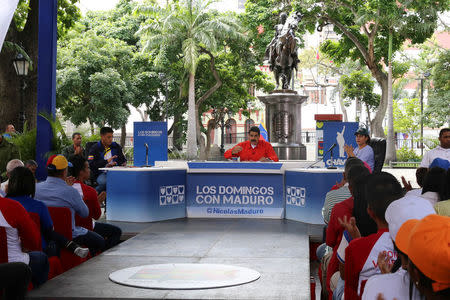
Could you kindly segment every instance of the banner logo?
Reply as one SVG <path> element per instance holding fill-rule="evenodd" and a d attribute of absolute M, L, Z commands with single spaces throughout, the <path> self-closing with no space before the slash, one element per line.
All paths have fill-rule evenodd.
<path fill-rule="evenodd" d="M 305 206 L 306 194 L 306 189 L 302 187 L 290 186 L 286 186 L 286 205 L 289 205 L 303 207 Z"/>
<path fill-rule="evenodd" d="M 160 206 L 173 205 L 184 203 L 185 197 L 184 193 L 185 189 L 184 185 L 174 185 L 172 186 L 160 186 L 159 201 L 160 199 Z"/>

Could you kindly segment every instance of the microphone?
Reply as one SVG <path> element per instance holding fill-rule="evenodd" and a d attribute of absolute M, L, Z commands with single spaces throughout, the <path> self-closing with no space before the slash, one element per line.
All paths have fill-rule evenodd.
<path fill-rule="evenodd" d="M 335 142 L 328 150 L 327 153 L 334 149 L 337 145 Z"/>

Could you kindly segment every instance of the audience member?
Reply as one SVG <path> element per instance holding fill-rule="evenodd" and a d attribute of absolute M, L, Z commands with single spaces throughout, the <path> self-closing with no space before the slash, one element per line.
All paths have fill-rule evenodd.
<path fill-rule="evenodd" d="M 431 214 L 435 213 L 429 201 L 414 195 L 404 195 L 406 196 L 391 203 L 386 210 L 385 217 L 389 227 L 389 234 L 394 243 L 394 249 L 397 253 L 397 260 L 394 264 L 402 267 L 396 271 L 395 267 L 387 265 L 383 267 L 385 263 L 385 259 L 389 259 L 388 255 L 381 253 L 378 259 L 378 265 L 382 273 L 387 271 L 387 274 L 373 276 L 368 280 L 364 290 L 363 299 L 377 299 L 378 294 L 382 293 L 385 299 L 421 299 L 420 293 L 413 285 L 406 270 L 408 265 L 408 257 L 404 252 L 401 242 L 399 246 L 397 237 L 400 231 L 406 228 L 401 226 L 407 221 L 411 219 L 421 219 Z"/>
<path fill-rule="evenodd" d="M 397 245 L 409 258 L 408 272 L 411 280 L 424 298 L 428 300 L 441 299 L 450 299 L 450 218 L 433 214 L 419 220 L 413 219 L 404 223 L 398 232 L 396 240 Z"/>
<path fill-rule="evenodd" d="M 332 189 L 331 191 L 326 194 L 324 205 L 322 210 L 322 214 L 325 224 L 328 224 L 330 217 L 332 209 L 334 205 L 347 199 L 352 196 L 348 187 L 347 174 L 350 168 L 355 165 L 363 165 L 363 162 L 359 159 L 355 157 L 351 157 L 346 160 L 344 168 L 343 177 L 342 181 L 335 186 L 340 185 L 336 189 Z"/>
<path fill-rule="evenodd" d="M 402 197 L 403 193 L 401 185 L 393 175 L 385 172 L 375 174 L 370 174 L 366 187 L 367 212 L 377 225 L 378 232 L 370 235 L 366 237 L 362 237 L 351 241 L 345 251 L 345 299 L 359 299 L 362 295 L 366 281 L 372 276 L 380 273 L 377 263 L 379 253 L 384 251 L 392 254 L 389 258 L 392 264 L 396 259 L 396 255 L 393 244 L 388 231 L 388 225 L 385 219 L 385 212 L 388 206 L 394 201 Z"/>
<path fill-rule="evenodd" d="M 98 185 L 96 188 L 98 194 L 106 190 L 106 172 L 99 170 L 99 168 L 107 168 L 115 166 L 125 166 L 127 161 L 123 154 L 121 146 L 116 143 L 112 141 L 113 137 L 113 132 L 112 128 L 108 127 L 103 127 L 100 131 L 101 139 L 98 143 L 94 144 L 90 149 L 88 159 L 90 168 L 93 173 Z"/>
<path fill-rule="evenodd" d="M 47 177 L 46 181 L 36 184 L 36 189 L 35 198 L 50 207 L 66 207 L 70 209 L 72 216 L 71 220 L 72 226 L 72 239 L 76 244 L 85 245 L 89 248 L 92 255 L 95 255 L 99 250 L 103 250 L 105 246 L 105 242 L 103 238 L 95 232 L 89 231 L 83 227 L 75 226 L 75 212 L 82 217 L 87 217 L 89 214 L 89 210 L 77 191 L 66 183 L 66 180 L 73 184 L 73 178 L 69 181 L 67 177 L 68 169 L 68 160 L 62 155 L 53 155 L 48 159 L 47 164 L 48 177 Z"/>
<path fill-rule="evenodd" d="M 331 278 L 338 270 L 337 249 L 340 243 L 344 229 L 339 222 L 339 218 L 342 219 L 346 216 L 348 220 L 352 216 L 354 204 L 353 196 L 339 203 L 338 203 L 333 207 L 328 225 L 326 231 L 326 244 L 333 249 L 328 265 L 323 267 L 326 268 L 326 285 L 327 293 L 331 298 L 332 292 L 330 284 Z M 349 183 L 356 178 L 365 175 L 369 172 L 367 168 L 357 165 L 350 168 L 347 175 L 347 180 Z"/>
<path fill-rule="evenodd" d="M 34 160 L 27 160 L 24 164 L 24 166 L 30 170 L 33 174 L 35 177 L 36 170 L 38 166 L 37 162 Z"/>
<path fill-rule="evenodd" d="M 96 222 L 92 219 L 98 220 L 101 215 L 101 211 L 100 204 L 106 200 L 106 192 L 103 192 L 98 195 L 95 189 L 83 183 L 90 178 L 90 171 L 88 162 L 82 156 L 73 156 L 71 159 L 72 167 L 70 168 L 71 174 L 75 179 L 73 186 L 79 193 L 89 209 L 89 222 L 93 222 L 93 231 L 102 236 L 105 240 L 105 250 L 109 249 L 119 243 L 122 233 L 120 228 L 111 224 Z"/>
<path fill-rule="evenodd" d="M 15 134 L 16 132 L 15 128 L 13 124 L 8 124 L 5 129 L 5 134 L 4 132 L 3 136 L 8 139 L 12 137 L 12 134 Z"/>
<path fill-rule="evenodd" d="M 7 180 L 1 184 L 0 189 L 5 193 L 7 193 L 7 189 L 9 181 L 10 174 L 12 171 L 13 170 L 18 167 L 23 167 L 24 165 L 22 161 L 18 159 L 14 159 L 10 161 L 9 161 L 6 167 L 6 175 L 8 179 L 9 180 Z"/>
<path fill-rule="evenodd" d="M 434 167 L 429 170 L 425 178 L 421 196 L 429 201 L 434 206 L 437 202 L 441 200 L 445 200 L 446 192 L 446 170 L 439 167 Z"/>
<path fill-rule="evenodd" d="M 40 251 L 40 236 L 39 231 L 36 225 L 22 205 L 16 201 L 6 198 L 0 198 L 0 226 L 6 228 L 8 258 L 8 262 L 21 262 L 26 264 L 31 268 L 32 274 L 32 282 L 35 287 L 39 286 L 47 281 L 49 269 L 49 264 L 47 255 Z M 27 248 L 27 251 L 22 250 Z"/>
<path fill-rule="evenodd" d="M 63 149 L 63 153 L 62 154 L 69 160 L 71 156 L 76 155 L 82 156 L 82 157 L 86 158 L 86 155 L 85 150 L 82 146 L 82 137 L 81 133 L 76 132 L 72 134 L 72 140 L 73 144 L 68 146 Z"/>
<path fill-rule="evenodd" d="M 416 181 L 419 187 L 418 189 L 413 189 L 411 183 L 406 181 L 405 177 L 401 175 L 401 178 L 405 191 L 406 189 L 407 195 L 413 195 L 420 196 L 422 193 L 423 184 L 427 171 L 428 173 L 428 168 L 420 167 L 416 169 Z"/>
<path fill-rule="evenodd" d="M 446 174 L 446 192 L 445 194 L 440 201 L 435 204 L 434 208 L 437 214 L 444 216 L 450 217 L 450 169 L 447 169 Z"/>
<path fill-rule="evenodd" d="M 0 136 L 0 176 L 3 178 L 7 177 L 6 176 L 6 167 L 7 163 L 13 159 L 20 159 L 19 151 L 15 145 L 8 141 L 1 135 Z"/>
<path fill-rule="evenodd" d="M 432 161 L 436 158 L 441 158 L 450 161 L 450 128 L 444 128 L 440 130 L 439 135 L 439 139 L 440 145 L 439 145 L 435 148 L 427 152 L 424 156 L 420 165 L 420 167 L 423 167 L 428 168 Z"/>
<path fill-rule="evenodd" d="M 370 166 L 370 171 L 373 171 L 375 162 L 373 148 L 369 145 L 370 141 L 370 136 L 368 130 L 365 128 L 359 128 L 355 133 L 355 137 L 358 148 L 354 149 L 351 145 L 344 145 L 344 149 L 348 157 L 353 157 L 355 156 L 365 162 Z"/>
<path fill-rule="evenodd" d="M 14 262 L 12 263 L 6 263 L 0 264 L 0 298 L 2 298 L 1 291 L 4 290 L 4 299 L 11 300 L 20 300 L 24 299 L 27 291 L 28 285 L 31 279 L 31 271 L 28 265 L 22 262 Z"/>
<path fill-rule="evenodd" d="M 34 176 L 30 170 L 24 167 L 17 167 L 10 173 L 10 180 L 7 197 L 17 201 L 30 213 L 34 213 L 39 216 L 41 236 L 42 238 L 42 248 L 49 257 L 54 256 L 59 256 L 59 250 L 62 246 L 76 255 L 83 258 L 89 253 L 89 249 L 80 247 L 79 245 L 72 241 L 67 240 L 64 236 L 54 231 L 52 220 L 48 211 L 47 207 L 43 202 L 33 199 L 35 192 L 35 180 Z"/>

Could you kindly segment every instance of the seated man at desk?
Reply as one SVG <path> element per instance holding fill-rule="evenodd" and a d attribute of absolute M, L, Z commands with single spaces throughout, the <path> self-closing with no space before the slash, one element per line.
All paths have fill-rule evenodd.
<path fill-rule="evenodd" d="M 254 126 L 249 129 L 249 140 L 244 142 L 240 143 L 234 147 L 228 150 L 224 154 L 225 159 L 231 159 L 234 157 L 239 157 L 241 161 L 259 161 L 264 162 L 271 161 L 278 162 L 278 158 L 273 148 L 270 143 L 265 141 L 264 139 L 260 139 L 260 131 L 258 127 Z"/>

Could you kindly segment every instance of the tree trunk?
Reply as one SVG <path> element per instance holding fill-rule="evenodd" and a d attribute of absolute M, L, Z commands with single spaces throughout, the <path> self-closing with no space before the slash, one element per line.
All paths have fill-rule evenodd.
<path fill-rule="evenodd" d="M 383 122 L 386 112 L 387 108 L 388 96 L 388 80 L 385 74 L 380 72 L 375 78 L 380 86 L 382 93 L 377 111 L 371 125 L 372 136 L 379 137 L 386 137 L 383 128 Z"/>
<path fill-rule="evenodd" d="M 122 125 L 121 129 L 121 133 L 120 144 L 123 149 L 125 149 L 126 137 L 127 134 L 126 129 L 126 124 L 125 124 L 123 125 Z"/>
<path fill-rule="evenodd" d="M 197 124 L 196 129 L 197 141 L 199 148 L 199 159 L 201 160 L 205 160 L 207 159 L 206 155 L 206 151 L 205 140 L 202 134 L 201 128 L 203 127 L 199 113 L 199 106 L 197 103 L 195 106 L 195 113 Z"/>
<path fill-rule="evenodd" d="M 181 117 L 179 114 L 175 114 L 174 117 L 174 122 L 173 127 L 174 125 L 172 138 L 173 140 L 173 147 L 176 149 L 181 151 L 182 149 L 182 143 L 180 143 L 180 142 L 182 135 L 182 127 L 180 124 Z"/>
<path fill-rule="evenodd" d="M 393 106 L 392 82 L 392 62 L 390 50 L 389 52 L 388 72 L 387 93 L 387 98 L 388 127 L 388 131 L 386 151 L 386 155 L 385 162 L 388 163 L 392 161 L 396 161 L 396 156 L 395 139 L 394 135 Z M 389 50 L 391 49 L 392 40 L 390 35 L 389 42 Z"/>
<path fill-rule="evenodd" d="M 189 81 L 188 104 L 188 117 L 187 140 L 187 159 L 191 160 L 197 158 L 197 139 L 196 132 L 197 134 L 196 126 L 197 120 L 196 116 L 195 91 L 195 74 L 191 72 L 189 74 Z"/>
<path fill-rule="evenodd" d="M 340 106 L 343 116 L 343 120 L 344 122 L 348 122 L 348 118 L 346 109 L 342 96 L 342 87 L 339 83 L 338 85 L 339 101 Z"/>
<path fill-rule="evenodd" d="M 16 26 L 13 19 L 10 25 L 5 40 L 22 46 L 33 62 L 33 69 L 29 71 L 25 79 L 27 87 L 24 92 L 24 109 L 28 129 L 35 128 L 36 124 L 37 98 L 37 69 L 38 47 L 38 9 L 39 1 L 35 0 L 30 0 L 30 7 L 27 18 L 25 28 L 22 32 L 17 31 Z M 15 71 L 12 62 L 17 53 L 8 50 L 3 47 L 0 54 L 0 129 L 3 131 L 6 125 L 12 123 L 17 129 L 19 124 L 20 100 L 20 80 Z"/>
<path fill-rule="evenodd" d="M 95 134 L 93 120 L 92 122 L 91 118 L 88 117 L 88 119 L 90 126 L 91 135 L 94 135 Z"/>

